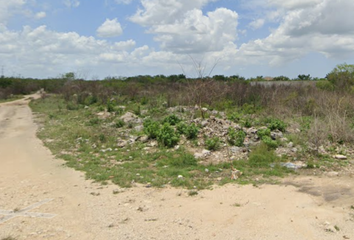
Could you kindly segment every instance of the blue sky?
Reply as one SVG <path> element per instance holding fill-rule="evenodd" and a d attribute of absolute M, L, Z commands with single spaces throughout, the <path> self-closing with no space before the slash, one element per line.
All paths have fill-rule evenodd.
<path fill-rule="evenodd" d="M 39 77 L 37 78 L 56 77 L 67 72 L 74 72 L 80 77 L 88 79 L 101 79 L 108 76 L 124 76 L 165 74 L 166 75 L 183 73 L 190 77 L 196 77 L 198 70 L 207 76 L 213 66 L 216 66 L 212 74 L 234 75 L 238 74 L 246 77 L 286 75 L 293 78 L 300 74 L 310 74 L 314 77 L 323 77 L 337 65 L 345 62 L 352 63 L 354 59 L 354 23 L 351 19 L 354 11 L 354 1 L 348 0 L 50 0 L 0 0 L 0 64 L 6 76 Z M 199 64 L 199 70 L 192 62 Z"/>

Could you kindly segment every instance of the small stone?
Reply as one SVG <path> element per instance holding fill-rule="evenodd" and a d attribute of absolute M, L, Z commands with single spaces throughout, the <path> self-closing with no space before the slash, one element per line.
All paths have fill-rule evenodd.
<path fill-rule="evenodd" d="M 293 148 L 294 145 L 293 142 L 289 142 L 287 145 L 288 148 Z"/>
<path fill-rule="evenodd" d="M 209 173 L 209 169 L 206 168 L 205 171 L 207 173 Z"/>
<path fill-rule="evenodd" d="M 178 178 L 179 179 L 183 179 L 183 176 L 182 175 L 178 175 L 177 179 Z"/>
<path fill-rule="evenodd" d="M 341 160 L 345 160 L 348 158 L 346 156 L 342 155 L 335 155 L 334 158 L 337 159 Z"/>

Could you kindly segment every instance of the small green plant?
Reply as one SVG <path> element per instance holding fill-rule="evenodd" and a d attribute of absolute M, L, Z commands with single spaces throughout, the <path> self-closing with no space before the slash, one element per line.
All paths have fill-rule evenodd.
<path fill-rule="evenodd" d="M 279 159 L 276 155 L 274 151 L 275 150 L 269 149 L 269 148 L 266 144 L 262 143 L 261 144 L 255 147 L 252 151 L 249 156 L 249 162 L 250 166 L 255 167 L 270 167 L 268 166 L 272 163 L 276 163 Z"/>
<path fill-rule="evenodd" d="M 228 118 L 229 120 L 234 122 L 237 123 L 242 119 L 242 115 L 240 113 L 236 112 L 233 113 L 228 116 Z"/>
<path fill-rule="evenodd" d="M 114 106 L 112 102 L 108 102 L 107 105 L 107 112 L 114 112 L 115 111 Z"/>
<path fill-rule="evenodd" d="M 270 137 L 271 132 L 270 129 L 266 128 L 261 128 L 263 129 L 258 129 L 257 132 L 258 137 L 261 139 L 262 139 L 267 136 L 268 137 Z"/>
<path fill-rule="evenodd" d="M 148 119 L 143 123 L 144 129 L 144 131 L 150 139 L 156 139 L 159 134 L 160 128 L 160 123 L 159 123 L 155 121 L 150 120 L 152 119 Z"/>
<path fill-rule="evenodd" d="M 191 125 L 187 125 L 183 122 L 181 122 L 177 124 L 176 128 L 179 134 L 183 134 L 185 135 L 187 139 L 194 139 L 198 136 L 199 130 L 199 129 L 193 122 Z"/>
<path fill-rule="evenodd" d="M 278 130 L 284 132 L 286 128 L 286 124 L 281 120 L 277 119 L 270 119 L 269 122 L 268 127 L 271 131 L 276 130 Z"/>
<path fill-rule="evenodd" d="M 179 134 L 185 134 L 187 126 L 184 122 L 181 122 L 177 124 L 176 129 L 177 130 Z"/>
<path fill-rule="evenodd" d="M 187 126 L 184 133 L 187 139 L 196 139 L 198 135 L 199 131 L 198 127 L 193 123 L 193 124 Z"/>
<path fill-rule="evenodd" d="M 121 128 L 124 127 L 125 123 L 122 119 L 118 119 L 116 123 L 113 125 L 117 128 Z"/>
<path fill-rule="evenodd" d="M 159 131 L 157 136 L 157 140 L 162 146 L 169 147 L 173 147 L 177 144 L 179 140 L 179 136 L 175 131 L 168 123 L 164 123 L 162 127 Z"/>
<path fill-rule="evenodd" d="M 198 195 L 198 191 L 192 190 L 188 192 L 188 196 L 194 196 Z"/>
<path fill-rule="evenodd" d="M 242 130 L 236 130 L 232 128 L 229 128 L 228 133 L 228 141 L 231 145 L 235 146 L 242 147 L 246 136 L 246 133 Z"/>
<path fill-rule="evenodd" d="M 178 123 L 182 121 L 175 115 L 173 114 L 168 116 L 163 120 L 163 123 L 168 123 L 173 126 L 178 124 Z"/>
<path fill-rule="evenodd" d="M 262 141 L 265 144 L 270 148 L 274 149 L 278 147 L 279 145 L 279 144 L 275 139 L 274 141 L 271 137 L 267 136 L 263 136 Z"/>
<path fill-rule="evenodd" d="M 205 144 L 207 149 L 213 151 L 218 150 L 220 147 L 220 139 L 218 137 L 214 137 L 212 138 L 208 138 L 205 140 Z"/>
<path fill-rule="evenodd" d="M 252 122 L 250 118 L 246 118 L 242 121 L 242 125 L 247 128 L 253 127 L 252 126 Z"/>

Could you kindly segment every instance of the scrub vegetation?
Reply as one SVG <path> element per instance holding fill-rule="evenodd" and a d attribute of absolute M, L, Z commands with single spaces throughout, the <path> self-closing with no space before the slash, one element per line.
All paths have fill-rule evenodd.
<path fill-rule="evenodd" d="M 320 171 L 337 170 L 349 163 L 345 158 L 350 158 L 353 152 L 354 134 L 354 65 L 343 64 L 338 66 L 323 79 L 313 79 L 308 75 L 299 75 L 298 79 L 291 80 L 283 76 L 274 79 L 266 84 L 261 84 L 264 78 L 245 79 L 239 76 L 226 77 L 218 75 L 211 78 L 195 79 L 188 79 L 183 75 L 159 76 L 138 76 L 125 79 L 110 77 L 100 81 L 86 81 L 75 78 L 75 74 L 65 74 L 63 78 L 41 80 L 0 77 L 0 99 L 8 99 L 19 94 L 27 94 L 44 88 L 41 99 L 31 101 L 30 106 L 37 115 L 37 120 L 40 125 L 38 135 L 49 149 L 58 157 L 66 160 L 68 166 L 86 172 L 86 177 L 104 184 L 112 182 L 123 187 L 129 187 L 135 184 L 143 184 L 147 186 L 163 187 L 168 185 L 193 189 L 207 188 L 215 184 L 223 184 L 231 182 L 259 184 L 265 182 L 275 182 L 277 178 L 292 173 L 296 173 L 298 168 L 316 169 Z M 232 179 L 232 169 L 238 169 L 243 174 Z M 336 159 L 335 155 L 342 155 L 342 160 Z"/>

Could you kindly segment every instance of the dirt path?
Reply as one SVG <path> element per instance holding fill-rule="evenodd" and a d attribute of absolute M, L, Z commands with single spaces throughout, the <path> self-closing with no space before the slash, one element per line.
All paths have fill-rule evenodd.
<path fill-rule="evenodd" d="M 158 189 L 138 187 L 126 190 L 113 186 L 100 186 L 84 180 L 83 174 L 62 166 L 63 162 L 52 157 L 50 153 L 35 136 L 36 127 L 32 120 L 32 115 L 25 99 L 0 105 L 0 240 L 10 236 L 16 239 L 90 239 L 100 240 L 121 239 L 223 239 L 243 240 L 268 239 L 322 239 L 354 239 L 354 210 L 350 208 L 354 203 L 354 179 L 349 177 L 322 178 L 314 177 L 299 177 L 286 179 L 283 185 L 276 186 L 266 185 L 259 187 L 230 185 L 200 192 L 197 196 L 189 197 L 186 190 L 174 189 Z"/>

